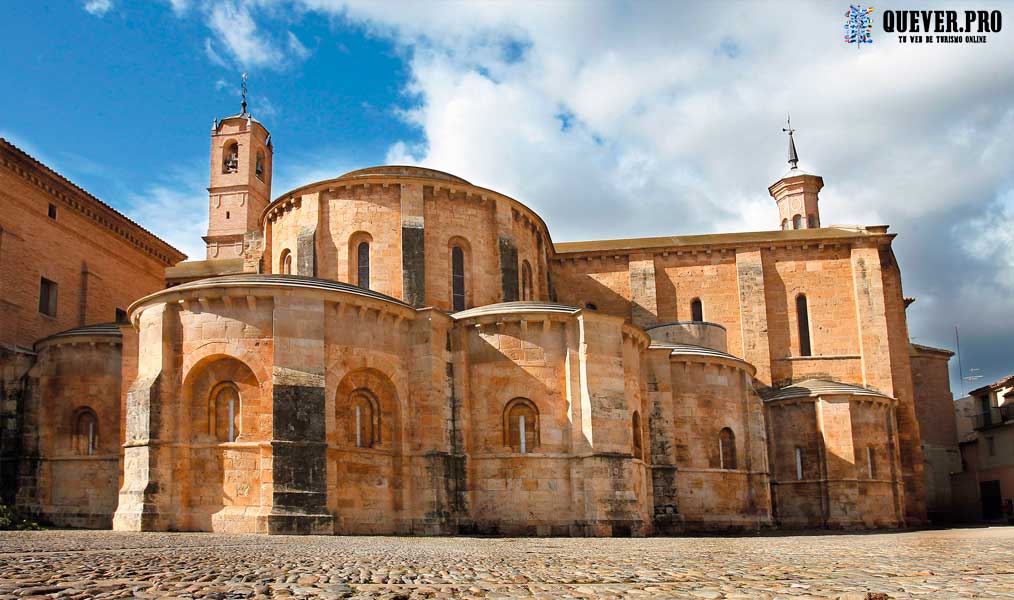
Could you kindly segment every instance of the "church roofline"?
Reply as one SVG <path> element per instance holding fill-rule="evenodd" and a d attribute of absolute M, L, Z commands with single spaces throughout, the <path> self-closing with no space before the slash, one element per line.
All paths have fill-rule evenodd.
<path fill-rule="evenodd" d="M 897 234 L 887 234 L 887 226 L 832 226 L 824 228 L 751 232 L 654 237 L 555 243 L 555 251 L 559 258 L 565 258 L 570 254 L 593 252 L 609 252 L 674 249 L 681 249 L 693 247 L 729 245 L 733 246 L 778 244 L 802 242 L 823 243 L 873 237 L 885 237 L 892 239 Z"/>
<path fill-rule="evenodd" d="M 910 354 L 935 354 L 947 357 L 948 358 L 954 355 L 956 353 L 947 349 L 934 347 L 913 343 L 910 342 Z"/>
<path fill-rule="evenodd" d="M 186 259 L 186 255 L 114 208 L 107 204 L 4 138 L 0 137 L 0 157 L 3 165 L 23 178 L 80 213 L 94 222 L 113 232 L 133 246 L 143 251 L 166 266 L 171 266 Z M 35 173 L 28 173 L 29 168 Z"/>

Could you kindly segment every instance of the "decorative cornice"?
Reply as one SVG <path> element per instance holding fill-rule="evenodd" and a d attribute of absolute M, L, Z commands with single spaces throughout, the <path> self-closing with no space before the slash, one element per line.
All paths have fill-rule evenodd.
<path fill-rule="evenodd" d="M 100 200 L 5 139 L 0 137 L 0 163 L 11 172 L 96 223 L 115 233 L 121 238 L 166 266 L 170 266 L 187 258 L 184 254 L 104 202 Z"/>

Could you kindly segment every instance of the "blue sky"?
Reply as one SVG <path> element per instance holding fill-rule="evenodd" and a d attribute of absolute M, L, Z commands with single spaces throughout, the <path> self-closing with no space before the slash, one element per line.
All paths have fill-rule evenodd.
<path fill-rule="evenodd" d="M 917 342 L 953 348 L 953 326 L 961 325 L 964 366 L 983 369 L 980 384 L 1014 371 L 1014 81 L 1014 26 L 993 35 L 985 45 L 903 45 L 874 25 L 874 43 L 858 49 L 841 41 L 845 2 L 467 2 L 386 2 L 355 0 L 81 0 L 7 3 L 0 26 L 0 134 L 198 259 L 206 221 L 209 134 L 212 118 L 238 112 L 239 73 L 250 72 L 251 110 L 272 132 L 276 147 L 274 193 L 372 164 L 411 163 L 444 170 L 518 198 L 544 216 L 556 241 L 773 229 L 778 215 L 765 189 L 785 171 L 784 118 L 791 112 L 802 166 L 825 177 L 821 205 L 822 223 L 890 224 L 907 294 L 918 298 L 908 312 L 910 333 Z M 1014 13 L 1006 2 L 925 2 L 876 3 L 875 25 L 885 9 L 1000 9 L 1011 23 Z"/>
<path fill-rule="evenodd" d="M 182 170 L 206 170 L 209 133 L 213 117 L 239 112 L 239 73 L 244 66 L 235 61 L 217 65 L 207 50 L 208 31 L 199 19 L 179 18 L 169 3 L 140 2 L 114 6 L 103 15 L 88 14 L 81 3 L 10 3 L 0 24 L 4 45 L 17 51 L 0 53 L 0 86 L 18 93 L 0 95 L 3 134 L 33 149 L 74 181 L 118 208 L 130 210 L 129 198 L 156 182 L 172 183 Z M 365 35 L 360 27 L 305 13 L 286 25 L 298 31 L 313 58 L 292 69 L 250 69 L 251 106 L 256 115 L 275 134 L 280 174 L 306 154 L 323 152 L 337 161 L 336 170 L 349 165 L 382 163 L 392 139 L 421 140 L 421 132 L 393 114 L 395 109 L 411 106 L 412 99 L 402 93 L 408 75 L 398 51 L 389 41 Z"/>

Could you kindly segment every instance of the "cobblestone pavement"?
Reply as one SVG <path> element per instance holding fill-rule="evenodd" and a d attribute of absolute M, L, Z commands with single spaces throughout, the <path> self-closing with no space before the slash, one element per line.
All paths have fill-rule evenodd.
<path fill-rule="evenodd" d="M 173 533 L 130 534 L 99 531 L 0 532 L 0 598 L 206 598 L 220 600 L 239 598 L 383 598 L 390 599 L 443 598 L 663 598 L 726 599 L 1014 598 L 1014 531 L 1014 527 L 876 534 L 724 538 L 551 539 L 339 537 L 279 537 Z"/>

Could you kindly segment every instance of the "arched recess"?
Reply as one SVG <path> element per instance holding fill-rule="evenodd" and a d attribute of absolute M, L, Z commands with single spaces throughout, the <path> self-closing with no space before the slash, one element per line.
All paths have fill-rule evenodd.
<path fill-rule="evenodd" d="M 723 469 L 732 470 L 737 469 L 737 453 L 735 435 L 731 429 L 727 427 L 719 431 L 718 441 L 719 463 L 719 468 Z"/>
<path fill-rule="evenodd" d="M 793 229 L 799 230 L 803 228 L 803 217 L 799 214 L 797 214 L 792 217 Z"/>
<path fill-rule="evenodd" d="M 282 250 L 279 260 L 279 273 L 284 274 L 292 274 L 292 253 L 288 248 Z"/>
<path fill-rule="evenodd" d="M 632 453 L 635 458 L 643 460 L 644 458 L 643 443 L 643 433 L 640 415 L 638 411 L 634 410 L 631 421 L 632 431 Z"/>
<path fill-rule="evenodd" d="M 364 447 L 370 448 L 392 450 L 400 447 L 400 414 L 399 397 L 395 386 L 389 377 L 381 371 L 371 368 L 364 368 L 351 371 L 344 376 L 336 388 L 334 410 L 336 426 L 329 433 L 329 443 L 341 448 L 356 448 L 355 407 L 360 406 L 360 424 L 365 414 L 361 411 L 369 405 L 373 412 L 370 422 L 376 425 L 372 433 L 373 443 Z"/>
<path fill-rule="evenodd" d="M 183 441 L 185 484 L 181 486 L 181 497 L 185 512 L 185 528 L 193 530 L 213 531 L 224 530 L 231 515 L 248 513 L 250 507 L 270 507 L 270 498 L 262 498 L 261 491 L 263 479 L 260 464 L 269 451 L 260 444 L 271 439 L 272 416 L 271 402 L 251 368 L 238 358 L 220 354 L 212 354 L 200 360 L 189 369 L 183 387 L 184 417 L 179 424 L 179 439 Z"/>
<path fill-rule="evenodd" d="M 373 245 L 374 241 L 370 233 L 363 231 L 357 231 L 350 236 L 348 246 L 348 283 L 367 289 L 371 289 L 372 266 L 371 262 L 374 251 Z"/>
<path fill-rule="evenodd" d="M 521 267 L 521 300 L 526 301 L 530 301 L 534 300 L 534 287 L 533 274 L 531 266 L 527 260 L 523 260 Z"/>
<path fill-rule="evenodd" d="M 471 245 L 465 238 L 458 236 L 450 237 L 447 250 L 448 280 L 448 299 L 451 310 L 456 312 L 474 306 L 474 279 L 472 275 L 472 256 Z"/>
<path fill-rule="evenodd" d="M 401 457 L 402 437 L 400 397 L 391 378 L 375 368 L 361 368 L 346 373 L 337 385 L 331 410 L 334 417 L 333 426 L 328 426 L 328 502 L 342 533 L 390 533 L 394 530 L 383 525 L 393 523 L 403 504 L 402 497 Z"/>
<path fill-rule="evenodd" d="M 74 414 L 73 444 L 75 452 L 82 455 L 93 455 L 99 453 L 99 423 L 98 418 L 94 410 L 86 406 L 77 409 Z"/>
<path fill-rule="evenodd" d="M 237 173 L 239 169 L 239 145 L 237 141 L 230 139 L 225 142 L 222 147 L 222 174 Z"/>
<path fill-rule="evenodd" d="M 691 320 L 695 322 L 700 322 L 704 321 L 704 317 L 703 304 L 701 298 L 694 298 L 691 302 Z"/>
<path fill-rule="evenodd" d="M 537 407 L 530 399 L 518 397 L 511 400 L 506 404 L 503 413 L 504 446 L 508 447 L 514 452 L 525 454 L 531 453 L 537 450 L 540 444 L 540 415 Z"/>

